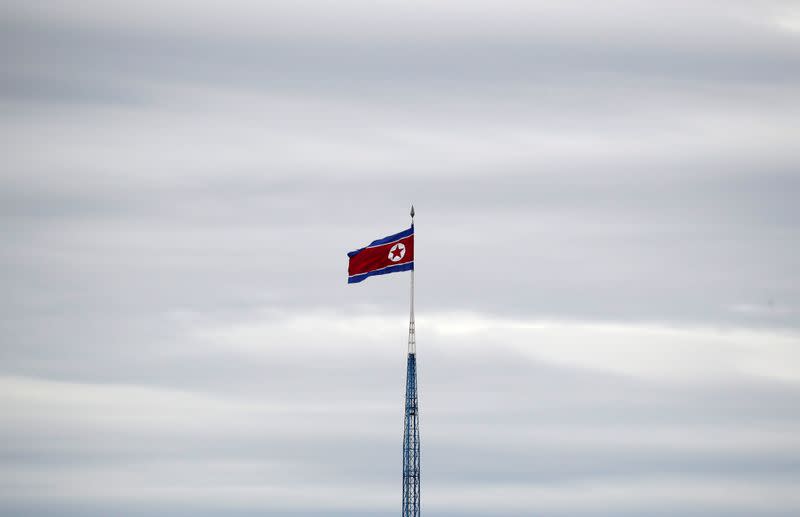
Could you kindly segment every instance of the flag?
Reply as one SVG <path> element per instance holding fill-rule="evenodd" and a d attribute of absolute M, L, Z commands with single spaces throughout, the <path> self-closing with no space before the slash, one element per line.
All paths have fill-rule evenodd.
<path fill-rule="evenodd" d="M 371 276 L 410 270 L 414 270 L 414 228 L 413 223 L 410 228 L 398 233 L 374 241 L 365 247 L 348 253 L 349 260 L 348 275 L 348 283 L 358 283 Z"/>

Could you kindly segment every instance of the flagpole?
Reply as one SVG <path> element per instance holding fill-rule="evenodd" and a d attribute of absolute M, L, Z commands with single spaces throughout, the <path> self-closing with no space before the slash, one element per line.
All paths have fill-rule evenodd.
<path fill-rule="evenodd" d="M 408 353 L 411 354 L 416 354 L 415 329 L 414 298 L 414 269 L 411 270 L 410 285 L 410 317 L 409 330 Z M 413 204 L 411 207 L 410 214 L 412 221 L 412 226 L 413 228 L 415 212 Z"/>
<path fill-rule="evenodd" d="M 417 382 L 416 344 L 414 314 L 414 270 L 411 268 L 410 289 L 410 314 L 408 348 L 403 445 L 403 492 L 402 517 L 420 517 L 420 448 Z M 412 204 L 410 213 L 412 220 L 412 228 L 414 221 L 414 208 Z"/>

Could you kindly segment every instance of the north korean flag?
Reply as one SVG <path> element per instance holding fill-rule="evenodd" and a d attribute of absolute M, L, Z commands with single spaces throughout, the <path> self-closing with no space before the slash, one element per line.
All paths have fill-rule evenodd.
<path fill-rule="evenodd" d="M 410 270 L 414 270 L 414 228 L 413 223 L 410 228 L 401 232 L 374 241 L 365 247 L 349 253 L 348 283 L 358 283 L 371 276 Z"/>

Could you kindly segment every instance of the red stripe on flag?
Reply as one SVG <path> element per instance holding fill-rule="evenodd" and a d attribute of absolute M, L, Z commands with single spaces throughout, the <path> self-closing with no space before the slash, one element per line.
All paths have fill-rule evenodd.
<path fill-rule="evenodd" d="M 414 261 L 414 236 L 413 234 L 397 241 L 372 247 L 365 248 L 355 255 L 350 258 L 348 270 L 348 275 L 351 276 L 370 272 L 390 266 L 403 264 Z M 402 258 L 395 261 L 390 259 L 390 255 L 397 257 L 402 254 Z M 394 248 L 399 244 L 405 247 L 405 253 L 400 252 L 400 246 Z"/>

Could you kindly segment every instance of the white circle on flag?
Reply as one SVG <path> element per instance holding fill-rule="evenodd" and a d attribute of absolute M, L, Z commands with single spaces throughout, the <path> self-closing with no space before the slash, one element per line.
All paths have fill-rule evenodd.
<path fill-rule="evenodd" d="M 388 256 L 389 259 L 394 262 L 400 261 L 405 255 L 406 249 L 405 245 L 401 243 L 396 243 L 391 249 Z"/>

